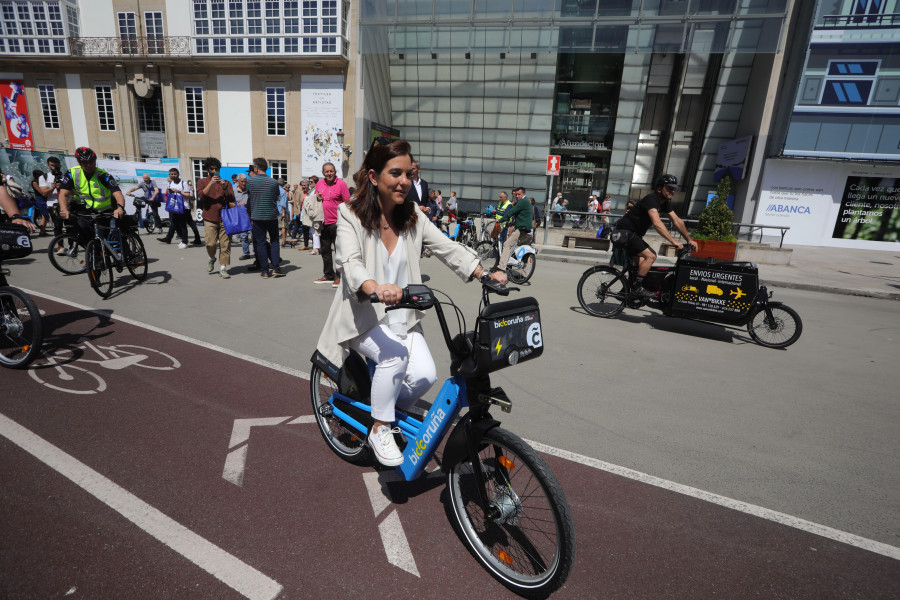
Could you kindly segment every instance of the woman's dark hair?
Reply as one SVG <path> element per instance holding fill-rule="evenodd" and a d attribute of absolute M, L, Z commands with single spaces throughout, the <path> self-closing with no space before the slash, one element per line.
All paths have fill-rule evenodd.
<path fill-rule="evenodd" d="M 369 180 L 368 173 L 372 169 L 376 174 L 380 174 L 390 160 L 403 156 L 408 156 L 413 159 L 409 143 L 403 140 L 395 140 L 387 144 L 376 144 L 369 150 L 361 167 L 353 177 L 356 184 L 356 192 L 349 202 L 349 207 L 360 220 L 363 226 L 371 230 L 376 231 L 380 229 L 382 212 L 376 188 Z M 415 202 L 407 198 L 403 204 L 396 207 L 392 214 L 393 225 L 400 231 L 405 231 L 414 227 L 417 220 L 418 210 Z"/>
<path fill-rule="evenodd" d="M 221 169 L 221 162 L 217 158 L 213 157 L 207 157 L 203 162 L 203 168 L 206 172 L 211 167 L 215 167 L 217 171 Z"/>
<path fill-rule="evenodd" d="M 33 171 L 33 180 L 36 181 L 41 177 L 42 177 L 46 174 L 44 172 L 38 169 L 34 170 Z"/>

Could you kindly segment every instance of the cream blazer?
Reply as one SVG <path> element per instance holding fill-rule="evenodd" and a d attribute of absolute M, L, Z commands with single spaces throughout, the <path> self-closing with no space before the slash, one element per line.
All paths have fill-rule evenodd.
<path fill-rule="evenodd" d="M 325 324 L 316 348 L 335 365 L 341 366 L 348 354 L 350 341 L 376 326 L 385 314 L 385 305 L 381 303 L 371 304 L 368 299 L 361 301 L 356 295 L 362 283 L 369 279 L 384 284 L 384 277 L 380 233 L 365 228 L 346 203 L 342 203 L 338 208 L 336 250 L 334 254 L 335 267 L 341 274 L 341 284 L 337 289 Z M 464 281 L 468 281 L 480 262 L 474 251 L 448 238 L 420 212 L 415 227 L 402 233 L 407 258 L 409 284 L 422 284 L 422 278 L 419 264 L 422 246 L 427 248 Z M 419 323 L 425 315 L 423 311 L 410 310 L 407 325 L 407 332 L 420 327 Z"/>

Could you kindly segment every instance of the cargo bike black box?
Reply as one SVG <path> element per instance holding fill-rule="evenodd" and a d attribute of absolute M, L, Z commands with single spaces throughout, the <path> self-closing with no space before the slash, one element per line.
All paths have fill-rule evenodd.
<path fill-rule="evenodd" d="M 675 272 L 670 309 L 671 315 L 700 319 L 739 323 L 745 321 L 759 291 L 758 269 L 755 264 L 747 262 L 710 262 L 698 259 L 684 259 L 679 262 Z"/>

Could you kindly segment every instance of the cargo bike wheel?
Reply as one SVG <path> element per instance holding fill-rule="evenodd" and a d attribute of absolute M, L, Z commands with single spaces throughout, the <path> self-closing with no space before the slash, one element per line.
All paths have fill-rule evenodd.
<path fill-rule="evenodd" d="M 43 340 L 42 331 L 42 324 L 39 310 L 31 298 L 24 292 L 16 288 L 7 286 L 0 286 L 0 365 L 13 369 L 24 368 L 30 364 L 37 356 L 41 350 Z"/>
<path fill-rule="evenodd" d="M 748 332 L 753 340 L 763 346 L 773 348 L 784 348 L 796 342 L 802 333 L 802 322 L 797 312 L 783 304 L 756 307 L 747 325 Z"/>
<path fill-rule="evenodd" d="M 578 283 L 577 290 L 578 299 L 581 307 L 591 315 L 606 318 L 612 318 L 619 314 L 624 308 L 628 293 L 628 285 L 625 272 L 608 265 L 602 265 L 593 267 L 584 272 Z"/>
<path fill-rule="evenodd" d="M 449 470 L 447 482 L 453 513 L 462 536 L 476 558 L 488 572 L 504 585 L 520 595 L 544 597 L 564 584 L 571 572 L 575 559 L 575 530 L 571 512 L 562 488 L 547 465 L 531 446 L 517 436 L 501 428 L 495 428 L 485 432 L 475 458 L 468 456 Z M 476 471 L 479 467 L 485 482 L 484 489 L 480 491 Z M 489 509 L 484 511 L 480 500 L 483 490 Z"/>

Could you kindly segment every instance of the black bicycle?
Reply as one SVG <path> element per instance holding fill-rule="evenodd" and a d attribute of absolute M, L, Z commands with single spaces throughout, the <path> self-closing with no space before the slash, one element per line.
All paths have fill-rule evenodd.
<path fill-rule="evenodd" d="M 111 294 L 114 281 L 113 269 L 120 273 L 126 268 L 136 280 L 142 281 L 147 278 L 148 264 L 146 252 L 133 221 L 133 217 L 120 219 L 117 227 L 101 224 L 101 221 L 108 221 L 112 217 L 108 214 L 81 214 L 76 218 L 90 220 L 94 231 L 94 236 L 88 243 L 85 250 L 87 262 L 87 270 L 91 286 L 100 297 L 106 298 Z"/>
<path fill-rule="evenodd" d="M 11 272 L 2 266 L 3 259 L 21 258 L 31 253 L 32 249 L 27 229 L 10 223 L 1 223 L 0 228 L 0 283 L 0 365 L 10 368 L 25 368 L 39 355 L 43 342 L 40 312 L 31 298 L 23 291 L 8 284 L 7 277 Z"/>

